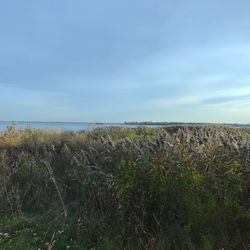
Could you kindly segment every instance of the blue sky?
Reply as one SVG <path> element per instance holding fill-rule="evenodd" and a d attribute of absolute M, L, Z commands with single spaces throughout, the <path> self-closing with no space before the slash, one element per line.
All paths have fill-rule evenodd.
<path fill-rule="evenodd" d="M 98 121 L 119 122 L 136 120 L 202 122 L 227 122 L 250 123 L 250 17 L 249 13 L 250 4 L 249 0 L 195 0 L 128 0 L 124 1 L 110 0 L 70 0 L 45 0 L 41 1 L 27 0 L 0 1 L 0 120 L 73 121 Z"/>

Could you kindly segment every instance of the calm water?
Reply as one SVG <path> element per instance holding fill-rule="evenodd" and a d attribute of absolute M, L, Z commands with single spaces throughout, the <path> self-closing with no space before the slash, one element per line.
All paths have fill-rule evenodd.
<path fill-rule="evenodd" d="M 83 131 L 81 130 L 89 131 L 96 128 L 109 127 L 123 127 L 134 128 L 139 126 L 137 125 L 129 125 L 121 123 L 104 123 L 100 124 L 92 123 L 69 122 L 33 122 L 17 121 L 19 122 L 14 122 L 16 123 L 16 127 L 20 129 L 24 129 L 28 127 L 49 130 L 53 129 L 65 131 L 69 130 L 72 131 Z M 11 126 L 12 122 L 6 121 L 0 121 L 0 131 L 4 131 L 10 126 Z M 250 124 L 243 125 L 235 124 L 231 124 L 232 127 L 237 127 L 250 128 Z M 160 127 L 160 125 L 147 125 L 147 127 Z"/>
<path fill-rule="evenodd" d="M 107 127 L 132 127 L 136 127 L 136 125 L 129 125 L 114 123 L 97 124 L 95 123 L 79 123 L 73 122 L 75 123 L 65 122 L 26 122 L 21 121 L 17 122 L 14 123 L 16 123 L 16 127 L 22 129 L 29 127 L 48 130 L 54 129 L 61 130 L 81 131 L 82 130 L 88 131 L 96 128 Z M 0 121 L 0 131 L 4 131 L 5 130 L 10 126 L 11 126 L 12 122 L 2 121 Z"/>

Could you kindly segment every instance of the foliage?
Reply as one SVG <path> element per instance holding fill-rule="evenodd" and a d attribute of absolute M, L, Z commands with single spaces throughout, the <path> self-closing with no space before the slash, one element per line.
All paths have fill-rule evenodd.
<path fill-rule="evenodd" d="M 78 132 L 43 131 L 30 128 L 18 130 L 14 127 L 0 134 L 0 249 L 160 249 L 205 249 L 250 249 L 250 202 L 249 198 L 250 170 L 250 161 L 249 130 L 234 129 L 227 127 L 195 126 L 155 128 L 146 128 L 128 129 L 122 128 L 100 129 L 88 133 Z"/>

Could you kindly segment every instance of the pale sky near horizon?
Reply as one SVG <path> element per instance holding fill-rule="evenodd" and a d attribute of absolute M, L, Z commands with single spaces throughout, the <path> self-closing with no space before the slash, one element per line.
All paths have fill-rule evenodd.
<path fill-rule="evenodd" d="M 71 121 L 97 121 L 101 122 L 150 121 L 218 122 L 241 123 L 250 123 L 250 1 L 246 0 L 188 0 L 128 0 L 124 1 L 110 0 L 70 0 L 44 0 L 40 1 L 26 0 L 9 0 L 0 2 L 0 120 Z"/>

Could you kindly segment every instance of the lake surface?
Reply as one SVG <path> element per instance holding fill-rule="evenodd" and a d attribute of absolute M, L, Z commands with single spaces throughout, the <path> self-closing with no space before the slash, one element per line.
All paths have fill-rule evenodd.
<path fill-rule="evenodd" d="M 67 122 L 35 122 L 17 121 L 19 122 L 15 122 L 17 128 L 20 129 L 24 129 L 30 127 L 40 129 L 50 130 L 53 129 L 65 131 L 69 130 L 72 131 L 83 131 L 81 130 L 89 131 L 96 128 L 109 127 L 126 127 L 133 128 L 138 126 L 136 125 L 128 125 L 121 123 L 103 123 L 99 124 L 97 123 L 93 123 Z M 0 131 L 5 131 L 8 127 L 12 125 L 12 122 L 8 121 L 0 121 Z"/>
<path fill-rule="evenodd" d="M 92 130 L 96 128 L 111 127 L 120 127 L 135 128 L 139 126 L 140 125 L 133 125 L 121 123 L 101 123 L 71 122 L 35 122 L 21 121 L 17 121 L 19 122 L 15 122 L 17 128 L 20 129 L 24 129 L 30 127 L 40 129 L 51 130 L 56 129 L 54 130 L 71 131 L 88 131 Z M 12 125 L 12 121 L 0 121 L 0 131 L 5 131 L 8 127 Z M 248 124 L 243 125 L 239 124 L 230 124 L 230 126 L 240 128 L 250 128 L 250 125 Z M 167 126 L 169 125 L 145 125 L 143 126 L 156 128 L 159 127 L 163 126 Z M 176 125 L 181 125 L 179 124 L 174 124 Z M 168 126 L 173 126 L 173 124 L 171 125 Z M 193 124 L 188 124 L 191 125 Z"/>

